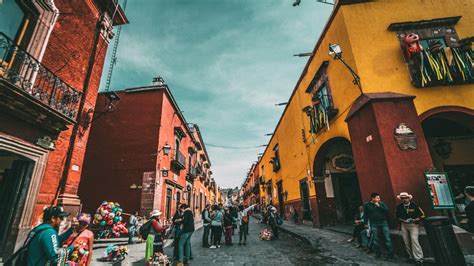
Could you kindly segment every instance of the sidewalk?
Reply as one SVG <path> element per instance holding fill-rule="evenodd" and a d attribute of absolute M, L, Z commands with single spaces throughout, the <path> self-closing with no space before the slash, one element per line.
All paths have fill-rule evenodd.
<path fill-rule="evenodd" d="M 347 241 L 351 236 L 351 232 L 349 231 L 347 226 L 337 226 L 326 228 L 317 228 L 307 225 L 298 225 L 290 221 L 284 221 L 284 223 L 278 227 L 283 232 L 289 234 L 312 246 L 320 251 L 322 255 L 335 258 L 344 264 L 351 264 L 355 263 L 363 265 L 385 264 L 400 265 L 411 265 L 402 261 L 404 261 L 401 256 L 396 262 L 383 259 L 376 259 L 374 254 L 367 254 L 357 247 L 355 243 L 348 243 Z M 465 256 L 468 265 L 474 265 L 474 256 L 470 255 Z M 434 258 L 426 258 L 425 264 L 434 264 Z M 260 214 L 254 214 L 253 216 L 258 219 L 262 219 Z"/>

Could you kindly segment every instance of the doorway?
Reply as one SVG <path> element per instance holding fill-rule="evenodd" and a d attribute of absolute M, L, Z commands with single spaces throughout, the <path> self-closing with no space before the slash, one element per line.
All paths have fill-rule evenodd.
<path fill-rule="evenodd" d="M 335 173 L 331 174 L 333 183 L 336 202 L 336 208 L 337 222 L 343 224 L 352 224 L 354 216 L 358 211 L 358 207 L 362 204 L 362 200 L 359 188 L 359 184 L 357 176 L 355 172 L 348 172 L 344 173 Z"/>
<path fill-rule="evenodd" d="M 302 207 L 302 218 L 303 220 L 312 221 L 310 206 L 309 191 L 308 185 L 306 181 L 306 179 L 304 179 L 300 181 L 300 191 L 302 202 L 301 201 Z"/>
<path fill-rule="evenodd" d="M 19 226 L 22 211 L 26 200 L 34 166 L 34 162 L 26 158 L 7 151 L 0 151 L 0 242 L 0 254 L 3 254 L 5 248 L 5 244 L 9 238 L 10 234 L 16 232 Z"/>
<path fill-rule="evenodd" d="M 168 221 L 171 217 L 172 195 L 172 190 L 171 188 L 167 188 L 166 199 L 166 217 Z"/>
<path fill-rule="evenodd" d="M 277 189 L 279 205 L 279 212 L 281 217 L 284 217 L 284 205 L 283 192 L 282 181 L 278 181 L 280 182 L 277 182 Z"/>

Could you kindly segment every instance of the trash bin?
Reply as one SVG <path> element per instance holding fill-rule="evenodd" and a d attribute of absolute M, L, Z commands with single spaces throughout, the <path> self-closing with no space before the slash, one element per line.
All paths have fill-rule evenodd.
<path fill-rule="evenodd" d="M 424 220 L 424 225 L 429 242 L 437 264 L 440 265 L 467 265 L 463 254 L 456 237 L 452 226 L 449 218 L 442 216 L 433 216 L 435 217 L 430 217 Z"/>

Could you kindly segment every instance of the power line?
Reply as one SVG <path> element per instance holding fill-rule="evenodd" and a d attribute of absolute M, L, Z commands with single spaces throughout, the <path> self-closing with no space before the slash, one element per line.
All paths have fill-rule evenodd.
<path fill-rule="evenodd" d="M 239 146 L 241 147 L 233 146 L 229 146 L 217 145 L 213 144 L 205 143 L 206 146 L 215 147 L 215 148 L 230 149 L 255 149 L 263 147 L 267 146 L 266 145 L 252 146 Z"/>

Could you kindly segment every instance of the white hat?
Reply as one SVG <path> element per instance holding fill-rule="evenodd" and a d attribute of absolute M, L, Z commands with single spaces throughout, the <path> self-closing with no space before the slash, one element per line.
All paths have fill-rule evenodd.
<path fill-rule="evenodd" d="M 150 217 L 157 217 L 161 215 L 163 213 L 158 210 L 154 210 L 150 213 Z"/>
<path fill-rule="evenodd" d="M 401 199 L 403 197 L 408 197 L 409 199 L 410 200 L 411 200 L 413 196 L 409 194 L 406 192 L 402 192 L 396 197 L 399 199 Z"/>

